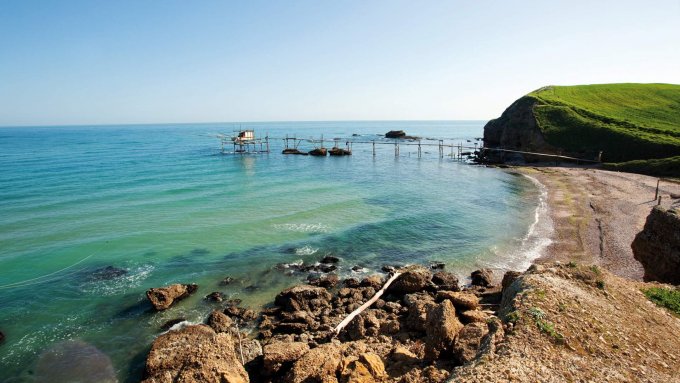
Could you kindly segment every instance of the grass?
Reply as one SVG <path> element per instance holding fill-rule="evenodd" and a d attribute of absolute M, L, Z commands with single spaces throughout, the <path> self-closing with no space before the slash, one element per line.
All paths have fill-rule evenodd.
<path fill-rule="evenodd" d="M 676 289 L 663 288 L 657 287 L 653 287 L 651 288 L 642 290 L 645 295 L 653 302 L 660 306 L 668 309 L 676 315 L 680 317 L 680 290 Z"/>
<path fill-rule="evenodd" d="M 629 172 L 646 174 L 661 177 L 680 177 L 680 156 L 676 156 L 662 159 L 638 160 L 630 161 L 619 163 L 608 163 L 604 164 L 604 168 L 609 170 Z"/>
<path fill-rule="evenodd" d="M 543 134 L 548 143 L 584 158 L 596 158 L 599 151 L 603 151 L 602 161 L 613 163 L 680 156 L 680 85 L 664 84 L 603 84 L 599 85 L 559 86 L 545 87 L 526 95 L 536 101 L 534 108 L 534 115 Z M 669 163 L 651 164 L 629 164 L 645 171 L 651 169 L 665 169 L 670 165 L 677 166 L 677 160 Z"/>

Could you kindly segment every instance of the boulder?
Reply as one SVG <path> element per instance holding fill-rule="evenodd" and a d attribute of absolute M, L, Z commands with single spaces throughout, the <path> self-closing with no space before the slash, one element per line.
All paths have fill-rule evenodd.
<path fill-rule="evenodd" d="M 485 313 L 479 310 L 467 310 L 460 313 L 460 319 L 465 323 L 472 323 L 476 322 L 481 323 L 486 323 L 487 319 L 490 317 Z"/>
<path fill-rule="evenodd" d="M 520 272 L 514 271 L 507 271 L 504 275 L 501 284 L 502 288 L 502 292 L 506 290 L 506 288 L 510 286 L 521 274 Z"/>
<path fill-rule="evenodd" d="M 335 274 L 327 274 L 319 276 L 309 276 L 308 279 L 310 285 L 326 288 L 332 288 L 336 286 L 339 282 L 339 277 Z"/>
<path fill-rule="evenodd" d="M 407 268 L 389 287 L 387 292 L 399 295 L 404 294 L 408 294 L 422 291 L 428 287 L 432 278 L 431 272 L 426 268 L 419 266 Z"/>
<path fill-rule="evenodd" d="M 648 216 L 643 230 L 637 234 L 631 246 L 635 259 L 641 263 L 644 269 L 644 280 L 680 285 L 680 209 L 666 209 L 660 206 L 655 206 Z"/>
<path fill-rule="evenodd" d="M 0 343 L 2 343 L 5 339 L 5 335 L 1 330 L 0 332 Z"/>
<path fill-rule="evenodd" d="M 168 309 L 172 304 L 187 297 L 198 289 L 197 284 L 175 284 L 159 288 L 151 288 L 145 294 L 154 307 L 155 309 L 159 311 Z"/>
<path fill-rule="evenodd" d="M 430 268 L 434 270 L 443 270 L 445 267 L 445 263 L 437 261 L 431 261 L 430 264 Z"/>
<path fill-rule="evenodd" d="M 229 306 L 224 309 L 223 313 L 229 316 L 246 322 L 253 321 L 257 318 L 257 313 L 251 309 L 234 306 Z"/>
<path fill-rule="evenodd" d="M 205 296 L 205 299 L 209 301 L 216 302 L 221 302 L 223 301 L 223 297 L 222 293 L 218 292 L 213 292 Z"/>
<path fill-rule="evenodd" d="M 302 310 L 309 311 L 313 311 L 330 306 L 331 295 L 324 288 L 306 285 L 298 285 L 283 291 L 276 296 L 275 300 L 275 304 L 290 312 Z"/>
<path fill-rule="evenodd" d="M 259 340 L 251 339 L 246 336 L 242 335 L 240 342 L 236 336 L 234 336 L 234 347 L 237 353 L 238 357 L 243 356 L 243 365 L 247 364 L 259 357 L 263 355 L 263 350 Z"/>
<path fill-rule="evenodd" d="M 492 270 L 487 268 L 476 270 L 471 273 L 471 284 L 474 286 L 478 286 L 487 287 L 492 286 L 493 280 L 493 274 Z"/>
<path fill-rule="evenodd" d="M 335 343 L 327 343 L 309 351 L 296 361 L 284 379 L 285 383 L 301 383 L 312 382 L 337 383 L 335 376 L 342 357 L 342 346 Z"/>
<path fill-rule="evenodd" d="M 348 278 L 343 281 L 343 285 L 346 287 L 351 288 L 355 288 L 360 286 L 360 282 L 358 279 L 354 278 Z"/>
<path fill-rule="evenodd" d="M 146 362 L 146 378 L 143 383 L 198 382 L 212 382 L 219 383 L 223 382 L 238 383 L 249 382 L 248 376 L 240 361 L 237 357 L 232 336 L 225 333 L 217 333 L 205 325 L 195 325 L 186 327 L 178 331 L 171 331 L 160 336 L 154 341 Z"/>
<path fill-rule="evenodd" d="M 303 342 L 274 341 L 274 342 L 268 344 L 263 347 L 263 352 L 264 372 L 269 375 L 273 375 L 277 373 L 284 364 L 296 361 L 310 350 L 307 343 Z"/>
<path fill-rule="evenodd" d="M 384 365 L 380 357 L 372 353 L 363 353 L 359 358 L 353 357 L 348 357 L 343 359 L 340 366 L 340 376 L 342 382 L 353 383 L 370 383 L 379 382 L 386 378 L 387 376 Z"/>
<path fill-rule="evenodd" d="M 406 327 L 418 331 L 426 331 L 426 324 L 427 314 L 430 309 L 436 306 L 433 298 L 425 293 L 419 293 L 417 294 L 409 294 L 404 297 L 404 304 L 408 309 L 408 313 L 405 322 Z"/>
<path fill-rule="evenodd" d="M 382 276 L 375 274 L 377 275 L 372 275 L 365 278 L 361 281 L 360 286 L 363 287 L 371 287 L 375 289 L 376 290 L 380 290 L 385 282 Z"/>
<path fill-rule="evenodd" d="M 321 261 L 321 263 L 328 264 L 334 264 L 339 262 L 341 260 L 337 257 L 333 256 L 325 256 Z"/>
<path fill-rule="evenodd" d="M 473 294 L 465 292 L 443 291 L 438 291 L 436 298 L 437 301 L 450 300 L 458 310 L 476 310 L 479 306 L 479 298 Z"/>
<path fill-rule="evenodd" d="M 431 280 L 436 286 L 438 290 L 458 291 L 460 290 L 458 278 L 454 274 L 447 272 L 441 271 L 434 273 Z"/>
<path fill-rule="evenodd" d="M 449 300 L 444 300 L 443 302 L 431 309 L 427 312 L 426 329 L 426 358 L 432 360 L 437 359 L 441 352 L 452 350 L 453 343 L 459 333 L 464 326 L 458 319 L 454 307 Z"/>
<path fill-rule="evenodd" d="M 475 359 L 483 339 L 489 332 L 487 325 L 483 323 L 474 322 L 476 323 L 471 323 L 465 326 L 459 333 L 453 348 L 454 355 L 458 362 L 462 364 L 467 363 Z"/>
<path fill-rule="evenodd" d="M 224 332 L 229 332 L 234 324 L 232 319 L 221 311 L 215 310 L 208 316 L 208 324 L 214 331 L 219 333 Z"/>
<path fill-rule="evenodd" d="M 405 364 L 412 364 L 419 363 L 420 361 L 417 356 L 406 348 L 402 346 L 397 346 L 392 352 L 390 357 L 393 361 L 397 362 L 401 362 Z"/>
<path fill-rule="evenodd" d="M 391 130 L 393 131 L 389 131 L 385 134 L 385 138 L 402 138 L 406 137 L 406 133 L 402 130 Z"/>

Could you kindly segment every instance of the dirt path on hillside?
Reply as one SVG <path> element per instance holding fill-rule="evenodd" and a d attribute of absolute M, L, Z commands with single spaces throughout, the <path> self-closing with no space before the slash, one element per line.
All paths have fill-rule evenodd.
<path fill-rule="evenodd" d="M 580 263 L 596 263 L 620 276 L 640 280 L 643 275 L 642 266 L 635 260 L 630 246 L 636 234 L 641 230 L 650 211 L 658 202 L 654 200 L 657 178 L 643 175 L 608 171 L 589 168 L 541 167 L 519 167 L 514 169 L 539 180 L 548 189 L 548 202 L 551 216 L 555 228 L 551 244 L 538 262 L 573 260 Z M 659 193 L 662 197 L 662 206 L 680 206 L 680 199 L 671 199 L 670 194 L 680 195 L 680 183 L 661 180 Z"/>

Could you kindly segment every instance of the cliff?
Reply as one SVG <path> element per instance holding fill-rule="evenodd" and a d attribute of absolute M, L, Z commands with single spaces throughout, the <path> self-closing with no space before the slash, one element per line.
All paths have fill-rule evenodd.
<path fill-rule="evenodd" d="M 647 219 L 643 230 L 636 237 L 631 246 L 635 257 L 643 266 L 645 271 L 644 280 L 649 281 L 656 281 L 680 285 L 680 211 L 663 208 L 657 205 L 651 212 Z"/>
<path fill-rule="evenodd" d="M 530 93 L 514 102 L 499 118 L 489 121 L 484 128 L 484 142 L 486 147 L 569 155 L 577 158 L 596 159 L 602 150 L 602 161 L 615 163 L 628 161 L 666 158 L 680 155 L 680 85 L 662 84 L 603 84 L 575 86 L 548 86 Z M 490 159 L 502 159 L 492 153 Z"/>

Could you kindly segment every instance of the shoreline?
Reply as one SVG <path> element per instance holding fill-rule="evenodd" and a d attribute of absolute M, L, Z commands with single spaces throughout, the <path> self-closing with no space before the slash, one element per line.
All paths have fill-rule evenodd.
<path fill-rule="evenodd" d="M 654 197 L 658 178 L 644 175 L 603 170 L 586 167 L 512 166 L 509 170 L 535 180 L 547 190 L 547 211 L 546 218 L 551 221 L 552 231 L 549 238 L 550 242 L 538 257 L 528 260 L 532 263 L 566 262 L 575 261 L 579 263 L 600 265 L 618 276 L 634 280 L 642 280 L 643 272 L 641 264 L 635 260 L 630 246 L 636 234 L 641 231 L 648 215 L 657 202 Z M 662 197 L 662 205 L 667 207 L 680 205 L 680 200 L 668 198 L 670 194 L 680 194 L 680 184 L 661 180 L 658 194 Z"/>

